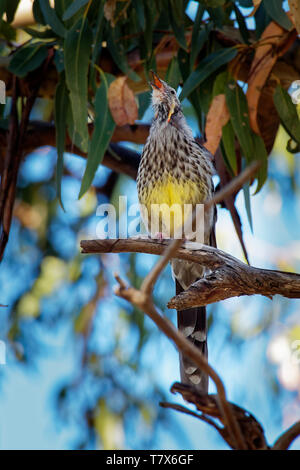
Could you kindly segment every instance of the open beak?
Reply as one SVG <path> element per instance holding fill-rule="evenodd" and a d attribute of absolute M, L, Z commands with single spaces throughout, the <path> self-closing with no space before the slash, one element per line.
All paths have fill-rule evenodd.
<path fill-rule="evenodd" d="M 163 84 L 159 78 L 155 73 L 155 72 L 151 70 L 150 72 L 152 73 L 152 81 L 150 83 L 151 87 L 162 91 L 163 89 Z"/>

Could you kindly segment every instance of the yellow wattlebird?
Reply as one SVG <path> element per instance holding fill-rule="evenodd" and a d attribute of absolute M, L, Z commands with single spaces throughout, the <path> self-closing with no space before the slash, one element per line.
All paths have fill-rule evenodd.
<path fill-rule="evenodd" d="M 180 102 L 174 90 L 153 72 L 153 80 L 150 84 L 152 88 L 152 103 L 155 115 L 150 130 L 149 136 L 144 147 L 138 171 L 137 182 L 138 193 L 142 216 L 149 232 L 159 238 L 173 238 L 181 232 L 183 238 L 194 241 L 199 238 L 193 228 L 185 225 L 186 218 L 185 207 L 192 208 L 192 211 L 207 200 L 212 197 L 214 190 L 212 178 L 213 173 L 212 156 L 209 151 L 196 142 L 183 114 Z M 199 348 L 207 358 L 207 340 L 206 307 L 196 307 L 177 312 L 178 316 L 178 327 L 183 334 Z M 194 282 L 205 274 L 205 269 L 198 264 L 181 260 L 173 259 L 171 263 L 176 285 L 176 294 L 185 290 Z M 182 382 L 195 386 L 198 391 L 207 393 L 208 387 L 208 377 L 201 371 L 187 358 L 180 356 L 180 370 Z M 204 231 L 202 243 L 215 246 L 215 229 L 216 210 L 213 208 L 202 217 L 202 226 L 195 229 Z"/>

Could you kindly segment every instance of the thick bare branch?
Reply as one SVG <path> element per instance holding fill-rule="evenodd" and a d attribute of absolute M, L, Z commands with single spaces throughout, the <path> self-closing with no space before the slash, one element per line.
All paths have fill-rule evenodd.
<path fill-rule="evenodd" d="M 187 290 L 170 300 L 168 307 L 180 310 L 201 305 L 205 305 L 236 296 L 260 294 L 269 297 L 278 294 L 290 298 L 300 298 L 300 274 L 258 268 L 247 265 L 231 255 L 215 248 L 204 245 L 188 242 L 176 251 L 176 258 L 198 263 L 210 269 L 212 273 L 196 282 Z M 82 240 L 81 245 L 82 253 L 111 253 L 134 252 L 162 255 L 169 242 L 165 240 L 161 241 L 141 238 L 128 239 Z"/>

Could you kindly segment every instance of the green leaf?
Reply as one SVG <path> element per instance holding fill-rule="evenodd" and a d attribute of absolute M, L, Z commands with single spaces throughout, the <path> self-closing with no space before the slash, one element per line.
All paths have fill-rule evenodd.
<path fill-rule="evenodd" d="M 80 135 L 77 131 L 75 127 L 74 122 L 70 100 L 69 99 L 69 104 L 67 110 L 67 123 L 68 133 L 70 137 L 72 142 L 76 147 L 81 148 L 82 146 L 82 139 Z"/>
<path fill-rule="evenodd" d="M 89 0 L 77 0 L 73 1 L 69 7 L 68 7 L 63 15 L 63 20 L 65 21 L 69 19 L 79 11 L 83 6 L 87 4 Z"/>
<path fill-rule="evenodd" d="M 79 195 L 80 199 L 90 187 L 98 167 L 101 163 L 106 149 L 110 141 L 115 128 L 115 124 L 109 109 L 107 96 L 109 85 L 116 77 L 101 72 L 101 84 L 97 91 L 95 99 L 95 110 L 94 131 L 89 146 L 88 157 L 86 169 L 83 177 Z"/>
<path fill-rule="evenodd" d="M 223 6 L 226 0 L 197 0 L 206 7 L 215 8 L 220 7 L 218 6 Z"/>
<path fill-rule="evenodd" d="M 192 33 L 191 43 L 190 60 L 190 65 L 191 69 L 193 68 L 196 58 L 197 55 L 200 49 L 198 47 L 198 39 L 199 35 L 204 31 L 201 27 L 202 18 L 204 13 L 205 9 L 203 5 L 199 4 L 197 10 L 196 16 L 194 22 Z"/>
<path fill-rule="evenodd" d="M 8 23 L 2 19 L 0 19 L 0 36 L 3 37 L 9 41 L 17 39 L 16 38 L 16 30 Z"/>
<path fill-rule="evenodd" d="M 144 49 L 144 53 L 141 58 L 145 58 L 147 62 L 150 61 L 152 55 L 153 31 L 155 13 L 155 9 L 152 1 L 150 2 L 146 0 L 143 0 L 145 15 L 145 29 L 144 34 L 142 37 L 142 42 L 145 46 L 141 49 Z"/>
<path fill-rule="evenodd" d="M 254 194 L 257 194 L 263 186 L 267 178 L 268 170 L 268 156 L 263 139 L 262 138 L 262 137 L 252 132 L 254 144 L 254 157 L 253 159 L 259 160 L 261 161 L 261 165 L 257 173 L 257 186 Z"/>
<path fill-rule="evenodd" d="M 43 31 L 38 30 L 28 27 L 23 28 L 23 29 L 26 33 L 30 35 L 34 38 L 43 39 L 50 39 L 55 37 L 55 34 L 52 29 L 46 29 Z"/>
<path fill-rule="evenodd" d="M 285 11 L 283 10 L 282 5 L 282 0 L 263 0 L 263 5 L 266 11 L 271 18 L 281 26 L 287 30 L 291 30 L 293 26 Z"/>
<path fill-rule="evenodd" d="M 298 115 L 296 107 L 293 103 L 291 98 L 288 92 L 279 85 L 278 85 L 275 90 L 273 98 L 275 106 L 279 115 L 280 120 L 287 133 L 291 136 L 293 140 L 300 144 L 300 124 Z"/>
<path fill-rule="evenodd" d="M 226 101 L 231 117 L 231 122 L 236 135 L 240 143 L 242 151 L 248 165 L 255 160 L 261 160 L 261 165 L 257 174 L 257 178 L 258 182 L 255 194 L 261 189 L 267 178 L 268 160 L 268 156 L 263 139 L 252 131 L 250 127 L 248 108 L 247 100 L 242 90 L 238 84 L 232 81 L 231 81 L 225 89 Z"/>
<path fill-rule="evenodd" d="M 137 73 L 129 67 L 124 46 L 120 41 L 116 45 L 116 39 L 114 30 L 110 27 L 110 37 L 107 45 L 110 53 L 115 63 L 123 73 L 131 79 L 136 82 L 140 81 L 141 79 Z"/>
<path fill-rule="evenodd" d="M 145 27 L 145 15 L 143 2 L 140 0 L 133 0 L 133 6 L 136 13 L 138 22 L 139 28 L 141 31 L 144 31 Z"/>
<path fill-rule="evenodd" d="M 202 49 L 204 45 L 207 41 L 210 33 L 213 27 L 213 23 L 211 22 L 209 23 L 204 25 L 204 27 L 199 30 L 196 35 L 195 29 L 197 28 L 197 24 L 195 23 L 193 30 L 192 37 L 191 49 L 190 58 L 190 65 L 191 69 L 193 68 L 196 60 L 197 56 Z"/>
<path fill-rule="evenodd" d="M 15 14 L 16 11 L 19 4 L 19 0 L 9 0 L 7 1 L 6 2 L 6 11 L 7 19 L 8 23 L 11 23 L 13 21 Z"/>
<path fill-rule="evenodd" d="M 46 25 L 46 22 L 42 13 L 40 5 L 39 0 L 34 0 L 32 8 L 33 13 L 35 21 L 40 24 L 45 25 Z"/>
<path fill-rule="evenodd" d="M 65 37 L 66 35 L 66 30 L 63 24 L 58 17 L 55 11 L 50 5 L 49 0 L 39 0 L 39 3 L 40 9 L 45 21 L 53 30 L 57 35 L 61 37 Z"/>
<path fill-rule="evenodd" d="M 238 2 L 240 5 L 241 6 L 245 8 L 249 8 L 253 7 L 253 0 L 239 0 Z"/>
<path fill-rule="evenodd" d="M 2 16 L 4 13 L 6 9 L 6 1 L 8 0 L 0 0 L 0 18 L 2 18 Z"/>
<path fill-rule="evenodd" d="M 95 94 L 96 86 L 97 88 L 96 79 L 96 71 L 95 64 L 98 58 L 101 51 L 102 45 L 102 37 L 104 30 L 103 20 L 104 14 L 103 4 L 104 0 L 100 0 L 98 14 L 96 25 L 96 30 L 94 34 L 94 40 L 93 42 L 94 46 L 92 50 L 92 54 L 90 72 L 90 84 Z"/>
<path fill-rule="evenodd" d="M 225 89 L 226 101 L 230 113 L 231 119 L 231 123 L 241 145 L 242 150 L 248 164 L 254 159 L 254 145 L 252 137 L 252 133 L 250 127 L 249 119 L 248 106 L 246 98 L 242 90 L 238 84 L 232 81 L 231 81 Z"/>
<path fill-rule="evenodd" d="M 194 91 L 189 95 L 189 99 L 195 111 L 197 117 L 199 129 L 204 130 L 204 124 L 201 102 L 200 100 L 201 96 L 200 92 L 198 87 L 198 89 Z M 177 56 L 179 66 L 183 82 L 185 82 L 188 76 L 190 71 L 189 60 L 189 55 L 184 49 L 179 49 Z"/>
<path fill-rule="evenodd" d="M 9 65 L 9 70 L 14 74 L 20 77 L 24 77 L 27 73 L 32 71 L 36 69 L 41 65 L 48 55 L 48 51 L 47 46 L 39 44 L 29 44 L 31 45 L 24 46 L 18 49 L 13 55 Z"/>
<path fill-rule="evenodd" d="M 237 23 L 238 21 L 239 30 L 241 34 L 243 41 L 247 44 L 249 44 L 249 33 L 244 16 L 243 15 L 240 11 L 237 5 L 233 4 L 233 7 L 235 12 Z"/>
<path fill-rule="evenodd" d="M 172 87 L 173 87 L 176 91 L 178 87 L 181 80 L 181 74 L 177 57 L 173 57 L 168 66 L 168 68 L 166 74 L 165 81 Z"/>
<path fill-rule="evenodd" d="M 229 165 L 234 175 L 237 175 L 237 164 L 235 146 L 235 136 L 233 128 L 231 122 L 229 121 L 224 127 L 223 125 L 222 134 L 222 141 L 224 149 L 227 159 Z"/>
<path fill-rule="evenodd" d="M 213 97 L 219 94 L 224 94 L 225 92 L 225 87 L 227 86 L 229 79 L 229 74 L 228 70 L 222 71 L 224 72 L 219 73 L 214 81 L 213 90 Z"/>
<path fill-rule="evenodd" d="M 187 51 L 187 46 L 185 36 L 185 31 L 183 17 L 184 19 L 184 11 L 183 4 L 181 0 L 169 0 L 168 4 L 169 6 L 169 11 L 170 23 L 172 28 L 174 32 L 175 37 L 180 47 Z"/>
<path fill-rule="evenodd" d="M 61 197 L 61 184 L 63 172 L 64 162 L 64 155 L 66 135 L 67 117 L 67 111 L 69 104 L 68 91 L 66 86 L 64 74 L 62 74 L 59 82 L 56 88 L 55 94 L 54 105 L 54 115 L 56 134 L 57 161 L 56 176 L 57 192 L 57 196 L 61 205 L 64 211 L 64 208 Z"/>
<path fill-rule="evenodd" d="M 62 49 L 57 49 L 55 50 L 54 61 L 55 65 L 58 72 L 59 73 L 61 73 L 64 69 L 65 68 L 64 63 L 64 54 Z"/>
<path fill-rule="evenodd" d="M 238 51 L 234 48 L 225 48 L 217 51 L 204 58 L 199 64 L 195 71 L 193 71 L 187 79 L 184 85 L 180 96 L 180 100 L 182 100 L 186 97 L 193 91 L 207 78 L 215 71 L 223 65 L 224 65 L 234 58 Z"/>
<path fill-rule="evenodd" d="M 64 47 L 65 57 L 65 62 L 66 80 L 67 86 L 70 92 L 70 98 L 75 131 L 80 134 L 82 140 L 81 149 L 87 151 L 89 135 L 88 136 L 87 117 L 88 85 L 88 76 L 89 62 L 91 51 L 91 47 L 93 39 L 93 34 L 85 18 L 81 18 L 71 29 L 67 34 Z"/>
<path fill-rule="evenodd" d="M 150 104 L 151 98 L 150 92 L 143 92 L 138 95 L 138 118 L 140 121 L 143 117 L 145 112 L 148 108 Z"/>
<path fill-rule="evenodd" d="M 213 22 L 215 27 L 222 29 L 223 29 L 224 23 L 226 23 L 226 17 L 225 12 L 222 6 L 218 6 L 220 7 L 211 8 L 207 8 L 207 12 L 209 16 L 211 21 Z"/>
<path fill-rule="evenodd" d="M 250 186 L 249 182 L 248 182 L 244 184 L 243 189 L 244 198 L 246 211 L 248 220 L 252 232 L 253 234 L 253 223 L 251 207 L 250 192 Z"/>

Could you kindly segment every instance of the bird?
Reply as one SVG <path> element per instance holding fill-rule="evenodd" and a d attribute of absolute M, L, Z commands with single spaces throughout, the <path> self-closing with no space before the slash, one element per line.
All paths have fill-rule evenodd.
<path fill-rule="evenodd" d="M 191 230 L 186 229 L 184 225 L 185 218 L 184 209 L 186 204 L 194 209 L 198 205 L 202 204 L 213 196 L 214 188 L 212 177 L 214 173 L 213 158 L 210 152 L 203 146 L 196 141 L 183 113 L 180 101 L 175 90 L 159 77 L 155 72 L 151 71 L 153 79 L 150 83 L 152 90 L 152 105 L 154 112 L 154 116 L 147 139 L 142 152 L 137 177 L 137 187 L 142 219 L 152 238 L 171 238 L 181 230 L 183 238 L 191 241 L 195 241 L 195 233 Z M 177 311 L 177 321 L 178 329 L 208 358 L 206 307 L 202 306 Z M 205 275 L 207 269 L 198 264 L 182 260 L 172 259 L 171 264 L 173 276 L 175 280 L 177 294 L 187 289 L 198 279 Z M 196 388 L 199 393 L 208 393 L 208 376 L 202 371 L 197 368 L 191 360 L 179 353 L 181 381 Z M 203 233 L 203 243 L 216 247 L 215 231 L 216 215 L 216 208 L 212 207 L 209 211 L 205 211 Z M 181 210 L 182 214 L 181 218 L 169 210 L 174 205 Z M 157 233 L 151 231 L 154 218 L 159 229 Z"/>

